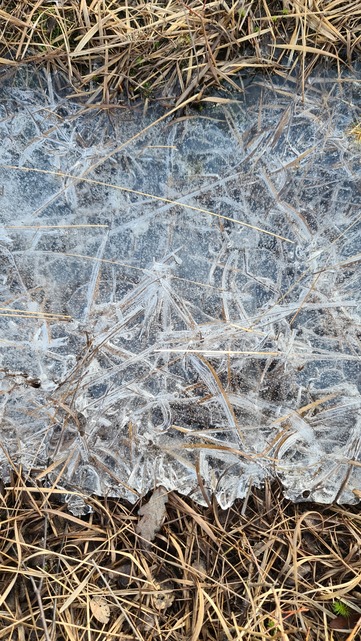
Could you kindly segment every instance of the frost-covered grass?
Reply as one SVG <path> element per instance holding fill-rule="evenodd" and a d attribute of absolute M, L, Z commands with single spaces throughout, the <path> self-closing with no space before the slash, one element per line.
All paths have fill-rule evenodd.
<path fill-rule="evenodd" d="M 319 58 L 328 58 L 337 63 L 348 62 L 360 51 L 361 3 L 321 0 L 313 5 L 306 0 L 286 0 L 282 1 L 254 0 L 245 3 L 238 0 L 168 0 L 134 0 L 118 3 L 107 0 L 82 1 L 68 0 L 50 3 L 46 0 L 11 1 L 1 0 L 0 5 L 1 30 L 0 45 L 0 63 L 20 65 L 25 60 L 48 65 L 62 71 L 78 94 L 87 96 L 93 102 L 112 102 L 121 96 L 149 98 L 154 96 L 163 98 L 166 104 L 180 104 L 189 97 L 200 98 L 208 87 L 226 83 L 231 88 L 240 89 L 236 74 L 244 70 L 275 70 L 280 73 L 290 73 L 297 67 L 303 82 Z"/>

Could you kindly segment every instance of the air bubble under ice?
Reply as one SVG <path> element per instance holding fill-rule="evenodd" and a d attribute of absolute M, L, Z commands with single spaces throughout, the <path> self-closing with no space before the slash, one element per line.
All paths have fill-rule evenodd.
<path fill-rule="evenodd" d="M 278 477 L 292 500 L 356 502 L 355 489 L 361 490 L 360 353 L 360 269 L 361 147 L 348 131 L 360 115 L 360 84 L 349 75 L 342 84 L 335 77 L 315 76 L 307 83 L 304 100 L 291 83 L 255 78 L 242 95 L 153 123 L 164 113 L 155 109 L 143 116 L 141 107 L 103 110 L 87 109 L 57 95 L 49 76 L 22 80 L 21 74 L 16 82 L 3 83 L 0 99 L 0 363 L 1 461 L 4 476 L 10 458 L 28 470 L 45 470 L 67 488 L 133 500 L 158 484 L 204 501 L 198 482 L 225 507 L 246 494 L 250 486 Z"/>

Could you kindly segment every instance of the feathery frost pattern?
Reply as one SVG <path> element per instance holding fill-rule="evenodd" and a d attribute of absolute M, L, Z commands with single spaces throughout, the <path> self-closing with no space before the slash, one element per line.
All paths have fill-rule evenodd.
<path fill-rule="evenodd" d="M 65 100 L 54 78 L 42 76 L 37 82 L 28 69 L 28 77 L 1 89 L 0 117 L 0 183 L 4 188 L 0 201 L 0 365 L 1 459 L 4 472 L 10 457 L 28 470 L 46 470 L 51 483 L 58 479 L 65 487 L 133 499 L 158 485 L 183 492 L 204 503 L 204 493 L 214 494 L 224 508 L 268 477 L 279 477 L 292 500 L 356 502 L 361 485 L 360 352 L 360 146 L 347 134 L 359 111 L 360 97 L 351 77 L 336 90 L 322 75 L 309 79 L 304 101 L 285 83 L 272 86 L 265 80 L 254 81 L 242 96 L 184 117 L 158 119 L 163 113 L 122 110 L 95 113 Z"/>

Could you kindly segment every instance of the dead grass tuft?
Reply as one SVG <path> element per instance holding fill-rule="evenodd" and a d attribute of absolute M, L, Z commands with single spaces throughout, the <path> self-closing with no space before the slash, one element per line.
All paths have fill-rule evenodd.
<path fill-rule="evenodd" d="M 8 65 L 29 62 L 44 64 L 62 71 L 78 95 L 86 96 L 91 102 L 110 103 L 125 95 L 131 98 L 161 97 L 173 105 L 192 96 L 199 99 L 207 88 L 224 83 L 232 88 L 240 89 L 233 76 L 243 70 L 273 69 L 290 72 L 299 65 L 303 82 L 318 59 L 325 57 L 350 63 L 353 55 L 360 51 L 361 37 L 361 3 L 335 0 L 253 0 L 246 2 L 239 0 L 126 0 L 120 3 L 109 0 L 60 0 L 51 4 L 46 0 L 0 1 L 0 63 Z"/>
<path fill-rule="evenodd" d="M 359 628 L 361 567 L 361 517 L 356 508 L 322 507 L 314 505 L 292 505 L 282 497 L 281 488 L 268 486 L 263 490 L 254 490 L 245 501 L 239 501 L 228 511 L 220 511 L 216 505 L 204 509 L 173 493 L 169 494 L 164 523 L 151 544 L 139 534 L 139 505 L 131 506 L 115 500 L 85 499 L 94 512 L 83 518 L 74 517 L 61 501 L 58 490 L 24 482 L 20 473 L 14 471 L 12 483 L 1 489 L 0 579 L 2 587 L 0 601 L 0 639 L 39 641 L 110 641 L 114 639 L 149 641 L 156 639 L 171 641 L 224 640 L 232 641 L 283 640 L 320 641 L 347 637 L 333 630 L 336 622 L 346 632 L 348 641 L 355 639 Z M 347 605 L 354 618 L 343 622 L 332 613 L 332 602 Z"/>

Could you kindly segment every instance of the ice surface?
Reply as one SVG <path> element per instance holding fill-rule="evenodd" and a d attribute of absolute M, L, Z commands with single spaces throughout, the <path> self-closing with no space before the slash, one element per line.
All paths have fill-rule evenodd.
<path fill-rule="evenodd" d="M 341 83 L 330 72 L 312 76 L 303 99 L 290 81 L 253 79 L 243 96 L 155 122 L 163 114 L 155 110 L 143 116 L 141 108 L 92 110 L 65 100 L 54 88 L 54 79 L 28 71 L 0 89 L 0 364 L 1 460 L 4 475 L 9 457 L 29 470 L 47 470 L 50 483 L 60 479 L 64 487 L 133 500 L 158 484 L 203 501 L 198 482 L 225 507 L 267 478 L 279 477 L 292 500 L 357 502 L 353 489 L 361 489 L 360 352 L 361 147 L 347 132 L 360 116 L 360 83 L 349 74 Z"/>

